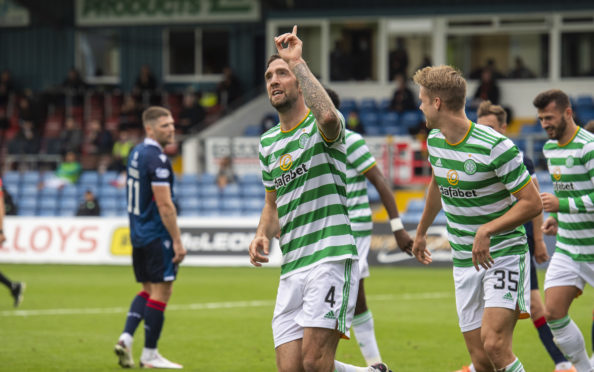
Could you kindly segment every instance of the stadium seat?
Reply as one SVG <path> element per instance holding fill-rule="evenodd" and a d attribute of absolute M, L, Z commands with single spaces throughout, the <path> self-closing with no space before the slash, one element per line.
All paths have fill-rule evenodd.
<path fill-rule="evenodd" d="M 109 185 L 117 181 L 117 180 L 119 176 L 118 172 L 114 171 L 106 171 L 100 176 L 101 184 L 105 185 Z"/>
<path fill-rule="evenodd" d="M 265 202 L 263 198 L 244 198 L 242 201 L 242 210 L 243 214 L 254 215 L 260 214 L 264 205 Z"/>
<path fill-rule="evenodd" d="M 99 199 L 110 198 L 116 198 L 122 194 L 124 192 L 125 194 L 125 189 L 119 189 L 113 186 L 109 185 L 102 185 L 98 190 L 98 195 L 97 195 Z"/>
<path fill-rule="evenodd" d="M 216 175 L 209 173 L 202 173 L 204 174 L 200 175 L 199 180 L 202 185 L 214 185 L 216 182 Z"/>
<path fill-rule="evenodd" d="M 194 198 L 198 196 L 200 192 L 200 187 L 196 184 L 181 184 L 176 194 L 177 196 L 178 194 L 180 198 Z"/>
<path fill-rule="evenodd" d="M 358 107 L 357 103 L 354 99 L 350 98 L 345 98 L 341 100 L 340 110 L 343 111 L 349 112 L 358 110 Z"/>
<path fill-rule="evenodd" d="M 78 206 L 79 203 L 77 199 L 72 197 L 66 197 L 62 196 L 62 197 L 58 204 L 58 208 L 60 209 L 75 210 Z"/>
<path fill-rule="evenodd" d="M 402 114 L 400 121 L 400 125 L 408 129 L 414 128 L 418 126 L 421 119 L 418 111 L 407 111 Z"/>
<path fill-rule="evenodd" d="M 103 217 L 115 217 L 123 215 L 116 209 L 112 209 L 104 208 L 102 205 L 100 215 Z"/>
<path fill-rule="evenodd" d="M 185 198 L 181 204 L 179 206 L 182 211 L 186 209 L 199 209 L 201 205 L 200 199 L 193 197 L 188 197 L 190 198 Z"/>
<path fill-rule="evenodd" d="M 83 184 L 92 184 L 97 185 L 99 182 L 99 176 L 98 172 L 94 171 L 85 171 L 80 175 L 78 183 Z"/>
<path fill-rule="evenodd" d="M 367 131 L 367 126 L 378 126 L 379 124 L 379 117 L 377 113 L 368 111 L 364 111 L 366 112 L 361 112 L 359 117 L 362 125 L 364 126 Z"/>
<path fill-rule="evenodd" d="M 179 216 L 184 217 L 195 217 L 200 215 L 200 212 L 199 208 L 188 208 L 184 207 L 179 213 Z"/>
<path fill-rule="evenodd" d="M 22 174 L 21 181 L 22 185 L 32 185 L 36 186 L 40 181 L 39 171 L 27 171 Z"/>
<path fill-rule="evenodd" d="M 183 174 L 176 178 L 177 184 L 182 185 L 194 185 L 198 186 L 200 182 L 199 177 L 195 174 Z"/>
<path fill-rule="evenodd" d="M 240 214 L 242 207 L 242 199 L 238 197 L 226 197 L 228 198 L 223 198 L 221 203 L 221 207 L 225 214 L 228 212 L 239 212 Z"/>
<path fill-rule="evenodd" d="M 202 198 L 208 199 L 209 198 L 214 198 L 218 199 L 220 192 L 219 188 L 213 183 L 214 184 L 200 186 L 199 191 L 201 199 Z"/>
<path fill-rule="evenodd" d="M 242 187 L 241 190 L 241 195 L 242 195 L 244 199 L 257 198 L 259 198 L 264 199 L 265 195 L 265 189 L 263 185 L 262 184 L 258 185 L 252 184 L 251 185 L 247 185 Z"/>
<path fill-rule="evenodd" d="M 380 102 L 378 108 L 379 111 L 381 112 L 385 112 L 389 111 L 390 106 L 391 102 L 391 98 L 383 98 Z"/>
<path fill-rule="evenodd" d="M 249 125 L 244 129 L 244 133 L 242 133 L 246 136 L 260 136 L 261 132 L 261 128 L 260 125 Z"/>
<path fill-rule="evenodd" d="M 407 210 L 407 212 L 402 215 L 401 214 L 401 219 L 404 224 L 418 225 L 419 222 L 421 218 L 422 213 L 420 212 L 408 212 Z"/>
<path fill-rule="evenodd" d="M 62 198 L 69 198 L 71 197 L 76 198 L 78 195 L 78 190 L 76 186 L 74 185 L 67 185 L 63 187 L 61 191 Z"/>
<path fill-rule="evenodd" d="M 2 180 L 4 184 L 20 184 L 21 179 L 21 175 L 19 172 L 15 171 L 5 171 L 2 177 Z"/>
<path fill-rule="evenodd" d="M 576 109 L 580 110 L 583 109 L 594 108 L 594 104 L 593 97 L 590 95 L 579 95 L 575 101 L 575 103 Z"/>
<path fill-rule="evenodd" d="M 241 190 L 238 184 L 233 183 L 228 185 L 224 188 L 222 190 L 221 195 L 223 198 L 238 197 L 240 196 Z"/>
<path fill-rule="evenodd" d="M 18 211 L 18 216 L 35 216 L 36 214 L 35 208 L 30 208 L 22 206 L 19 206 Z"/>
<path fill-rule="evenodd" d="M 396 112 L 389 111 L 381 114 L 380 115 L 380 120 L 381 124 L 384 128 L 389 127 L 398 127 L 399 125 L 399 114 Z"/>
<path fill-rule="evenodd" d="M 375 125 L 373 126 L 366 126 L 365 128 L 365 132 L 367 136 L 382 136 L 384 133 L 383 129 L 379 126 Z"/>
<path fill-rule="evenodd" d="M 425 206 L 425 200 L 423 199 L 412 199 L 410 200 L 409 200 L 407 208 L 406 213 L 412 212 L 413 213 L 419 213 L 423 211 Z"/>
<path fill-rule="evenodd" d="M 9 184 L 5 184 L 4 186 L 6 190 L 13 198 L 13 199 L 17 197 L 19 194 L 19 189 L 18 185 Z"/>
<path fill-rule="evenodd" d="M 359 105 L 359 110 L 364 111 L 377 111 L 378 107 L 375 99 L 373 98 L 364 98 L 360 100 Z"/>
<path fill-rule="evenodd" d="M 207 198 L 201 200 L 200 212 L 202 213 L 206 213 L 216 211 L 218 212 L 220 209 L 220 202 L 218 198 Z"/>
<path fill-rule="evenodd" d="M 440 210 L 440 211 L 437 215 L 433 223 L 445 225 L 447 224 L 447 218 L 444 211 L 442 210 Z"/>
<path fill-rule="evenodd" d="M 37 198 L 38 194 L 38 190 L 37 186 L 29 184 L 26 184 L 21 186 L 20 193 L 21 197 L 33 198 Z"/>
<path fill-rule="evenodd" d="M 375 203 L 380 201 L 380 197 L 379 193 L 373 185 L 369 185 L 368 183 L 367 187 L 367 191 L 368 197 L 370 203 Z"/>
<path fill-rule="evenodd" d="M 24 209 L 30 209 L 35 210 L 37 206 L 37 199 L 34 197 L 21 197 L 18 203 L 17 203 L 19 210 Z"/>
<path fill-rule="evenodd" d="M 238 176 L 239 183 L 243 186 L 246 185 L 262 185 L 261 175 L 258 173 L 249 173 Z"/>
<path fill-rule="evenodd" d="M 48 187 L 41 189 L 38 194 L 42 199 L 45 198 L 49 198 L 58 199 L 60 192 L 61 191 L 56 188 L 46 188 Z"/>

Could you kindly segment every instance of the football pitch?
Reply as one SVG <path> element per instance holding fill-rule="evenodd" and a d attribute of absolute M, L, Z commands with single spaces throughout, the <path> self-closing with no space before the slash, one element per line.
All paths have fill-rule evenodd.
<path fill-rule="evenodd" d="M 0 371 L 120 371 L 113 348 L 122 329 L 129 304 L 139 287 L 134 281 L 131 267 L 122 266 L 16 265 L 2 264 L 0 268 L 11 279 L 27 281 L 24 303 L 15 311 L 8 291 L 0 288 Z M 216 268 L 182 267 L 165 315 L 166 319 L 159 346 L 161 353 L 170 360 L 183 364 L 187 371 L 275 371 L 275 358 L 270 324 L 279 274 L 279 268 Z M 395 268 L 372 268 L 370 278 L 365 281 L 368 304 L 374 316 L 378 343 L 383 358 L 394 371 L 453 371 L 468 363 L 468 356 L 458 327 L 450 268 Z M 514 340 L 514 351 L 529 372 L 552 371 L 555 367 L 539 340 L 538 335 L 530 320 L 521 320 L 517 325 Z M 587 347 L 591 351 L 591 327 L 594 290 L 588 286 L 583 295 L 575 301 L 570 314 L 585 335 Z M 340 342 L 336 359 L 356 365 L 364 365 L 356 340 Z M 137 364 L 143 344 L 144 332 L 141 325 L 137 332 L 134 345 L 134 357 Z M 545 272 L 539 271 L 541 282 Z"/>

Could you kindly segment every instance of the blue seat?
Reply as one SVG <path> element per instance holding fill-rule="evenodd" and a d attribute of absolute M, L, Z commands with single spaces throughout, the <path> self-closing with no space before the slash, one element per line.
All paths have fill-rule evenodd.
<path fill-rule="evenodd" d="M 258 185 L 262 185 L 261 174 L 257 173 L 249 173 L 238 176 L 239 183 L 242 185 L 250 185 L 254 184 Z"/>
<path fill-rule="evenodd" d="M 37 186 L 33 185 L 24 185 L 21 187 L 20 194 L 21 196 L 25 196 L 29 198 L 36 198 L 38 194 L 38 190 Z"/>
<path fill-rule="evenodd" d="M 19 209 L 31 209 L 35 210 L 37 206 L 37 198 L 29 197 L 21 197 L 19 200 L 18 205 Z"/>
<path fill-rule="evenodd" d="M 373 185 L 369 185 L 368 183 L 367 191 L 369 202 L 373 203 L 378 202 L 380 201 L 380 197 L 379 193 Z"/>
<path fill-rule="evenodd" d="M 76 198 L 78 195 L 78 190 L 76 186 L 74 185 L 66 185 L 62 188 L 61 192 L 62 198 L 69 198 L 71 197 Z"/>
<path fill-rule="evenodd" d="M 260 125 L 248 125 L 244 130 L 243 134 L 246 136 L 258 136 L 260 135 L 262 130 L 261 129 Z"/>
<path fill-rule="evenodd" d="M 100 179 L 100 183 L 104 185 L 109 185 L 117 180 L 119 176 L 119 173 L 115 171 L 106 171 L 101 175 Z"/>
<path fill-rule="evenodd" d="M 199 189 L 200 197 L 203 198 L 218 198 L 220 194 L 220 191 L 218 187 L 214 183 L 212 184 L 206 184 L 202 185 Z"/>
<path fill-rule="evenodd" d="M 183 200 L 183 203 L 179 203 L 179 206 L 182 211 L 186 209 L 199 209 L 201 205 L 201 200 L 197 198 L 193 197 L 188 197 Z"/>
<path fill-rule="evenodd" d="M 59 209 L 75 209 L 77 208 L 79 203 L 77 198 L 71 197 L 66 197 L 62 196 L 62 197 L 58 204 Z"/>
<path fill-rule="evenodd" d="M 200 181 L 197 175 L 192 173 L 186 173 L 188 174 L 183 174 L 178 177 L 177 178 L 177 182 L 180 186 L 183 185 L 197 185 L 201 182 Z"/>
<path fill-rule="evenodd" d="M 38 216 L 48 217 L 53 216 L 58 216 L 59 214 L 59 210 L 55 209 L 49 209 L 40 208 L 36 214 Z"/>
<path fill-rule="evenodd" d="M 381 136 L 385 133 L 384 132 L 380 126 L 374 125 L 376 126 L 366 126 L 365 128 L 365 132 L 367 136 Z"/>
<path fill-rule="evenodd" d="M 434 221 L 435 224 L 447 225 L 447 218 L 444 211 L 442 209 L 437 215 Z"/>
<path fill-rule="evenodd" d="M 19 206 L 18 211 L 18 215 L 21 216 L 34 216 L 36 215 L 36 211 L 35 208 L 31 208 L 22 206 Z"/>
<path fill-rule="evenodd" d="M 196 184 L 183 184 L 182 186 L 181 184 L 177 193 L 181 198 L 196 197 L 199 195 L 200 191 L 200 187 Z"/>
<path fill-rule="evenodd" d="M 112 209 L 104 208 L 102 205 L 100 215 L 104 217 L 114 217 L 121 216 L 122 214 L 121 212 L 116 209 Z"/>
<path fill-rule="evenodd" d="M 377 111 L 378 107 L 375 99 L 373 98 L 364 98 L 360 100 L 359 105 L 359 110 L 364 111 Z"/>
<path fill-rule="evenodd" d="M 42 199 L 45 198 L 52 198 L 57 199 L 61 191 L 55 188 L 44 188 L 39 191 L 39 195 Z"/>
<path fill-rule="evenodd" d="M 226 197 L 228 198 L 223 198 L 221 204 L 221 209 L 226 212 L 235 212 L 233 211 L 241 212 L 242 206 L 242 199 L 238 197 Z"/>
<path fill-rule="evenodd" d="M 400 214 L 401 219 L 404 224 L 418 225 L 419 222 L 422 214 L 419 212 L 408 212 L 408 210 L 405 214 L 401 215 Z"/>
<path fill-rule="evenodd" d="M 21 181 L 21 183 L 27 185 L 27 184 L 31 184 L 37 186 L 37 185 L 40 181 L 40 175 L 38 171 L 27 171 L 22 174 Z"/>
<path fill-rule="evenodd" d="M 264 187 L 261 183 L 258 187 L 258 185 L 247 185 L 242 187 L 241 190 L 241 194 L 245 199 L 250 198 L 260 198 L 264 199 L 265 195 L 265 189 Z"/>
<path fill-rule="evenodd" d="M 95 171 L 86 171 L 82 172 L 79 178 L 79 183 L 82 184 L 95 184 L 95 185 L 99 183 L 99 173 Z"/>
<path fill-rule="evenodd" d="M 42 211 L 49 210 L 53 212 L 54 213 L 57 211 L 58 207 L 58 200 L 55 198 L 41 198 L 38 204 L 38 208 Z"/>
<path fill-rule="evenodd" d="M 412 199 L 410 200 L 409 200 L 406 212 L 408 213 L 411 212 L 416 213 L 421 212 L 424 210 L 425 204 L 425 200 L 423 199 Z"/>
<path fill-rule="evenodd" d="M 57 215 L 60 216 L 64 217 L 75 216 L 76 212 L 76 207 L 75 209 L 71 209 L 61 208 L 63 209 L 59 209 Z"/>
<path fill-rule="evenodd" d="M 378 107 L 379 111 L 384 112 L 388 111 L 390 107 L 391 102 L 391 98 L 383 98 L 380 102 Z"/>
<path fill-rule="evenodd" d="M 244 198 L 242 201 L 242 210 L 244 214 L 260 214 L 262 211 L 265 202 L 263 198 Z"/>
<path fill-rule="evenodd" d="M 539 185 L 552 184 L 552 180 L 549 172 L 547 171 L 536 171 L 535 174 L 536 178 L 538 179 Z"/>
<path fill-rule="evenodd" d="M 98 190 L 98 196 L 100 199 L 109 198 L 115 198 L 119 197 L 122 193 L 125 193 L 125 189 L 119 189 L 113 186 L 109 185 L 102 185 Z"/>
<path fill-rule="evenodd" d="M 350 98 L 345 98 L 341 100 L 341 108 L 340 106 L 341 111 L 345 111 L 347 112 L 354 111 L 358 110 L 358 106 L 356 101 L 354 99 Z"/>
<path fill-rule="evenodd" d="M 418 111 L 407 111 L 402 114 L 400 121 L 400 125 L 408 129 L 414 128 L 418 126 L 421 119 Z"/>
<path fill-rule="evenodd" d="M 478 116 L 478 114 L 476 110 L 467 110 L 466 114 L 469 120 L 474 121 L 472 122 L 477 122 Z"/>
<path fill-rule="evenodd" d="M 576 108 L 580 109 L 585 108 L 594 108 L 594 104 L 592 96 L 588 95 L 579 95 L 575 101 L 575 104 Z"/>
<path fill-rule="evenodd" d="M 2 177 L 2 180 L 4 184 L 19 184 L 21 180 L 21 174 L 17 171 L 5 171 Z"/>
<path fill-rule="evenodd" d="M 216 181 L 216 175 L 214 174 L 208 173 L 204 173 L 200 175 L 199 180 L 201 185 L 214 185 Z"/>
<path fill-rule="evenodd" d="M 4 185 L 5 188 L 9 195 L 15 198 L 18 196 L 19 192 L 19 187 L 16 185 L 11 184 L 8 184 Z"/>
<path fill-rule="evenodd" d="M 200 215 L 200 209 L 198 208 L 188 208 L 184 207 L 179 213 L 180 216 L 183 217 L 195 217 Z"/>
<path fill-rule="evenodd" d="M 379 118 L 378 114 L 374 112 L 367 111 L 365 112 L 361 112 L 359 116 L 361 124 L 367 129 L 368 126 L 375 126 L 379 125 Z"/>
<path fill-rule="evenodd" d="M 233 183 L 228 185 L 222 189 L 221 196 L 224 198 L 235 197 L 239 197 L 241 193 L 241 190 L 238 184 Z"/>
<path fill-rule="evenodd" d="M 395 127 L 399 126 L 399 115 L 397 112 L 389 111 L 381 114 L 380 113 L 380 117 L 381 125 L 385 127 L 392 126 L 390 127 Z"/>
<path fill-rule="evenodd" d="M 200 209 L 201 213 L 207 211 L 219 211 L 220 209 L 220 202 L 218 198 L 208 198 L 206 199 L 202 199 Z"/>

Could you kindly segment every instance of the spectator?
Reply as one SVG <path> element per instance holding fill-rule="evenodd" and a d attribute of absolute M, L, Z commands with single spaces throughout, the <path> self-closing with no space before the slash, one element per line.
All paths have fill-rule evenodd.
<path fill-rule="evenodd" d="M 17 93 L 17 90 L 12 78 L 11 72 L 7 69 L 2 71 L 0 75 L 0 106 L 4 106 L 8 104 L 11 95 Z"/>
<path fill-rule="evenodd" d="M 519 79 L 523 79 L 534 78 L 535 74 L 530 70 L 526 67 L 521 57 L 517 56 L 515 59 L 515 69 L 511 70 L 508 76 L 510 78 Z"/>
<path fill-rule="evenodd" d="M 237 182 L 237 178 L 233 170 L 232 161 L 232 156 L 227 156 L 221 160 L 219 170 L 217 174 L 216 181 L 218 187 L 222 190 L 228 185 Z"/>
<path fill-rule="evenodd" d="M 85 139 L 84 150 L 83 152 L 86 156 L 85 168 L 97 169 L 101 172 L 106 170 L 111 161 L 111 153 L 114 143 L 111 132 L 103 128 L 103 127 L 99 119 L 93 119 L 87 124 L 88 130 Z"/>
<path fill-rule="evenodd" d="M 392 78 L 399 74 L 408 77 L 407 73 L 409 61 L 408 53 L 405 46 L 405 39 L 399 36 L 396 40 L 397 45 L 395 50 L 390 51 L 389 56 L 389 77 Z"/>
<path fill-rule="evenodd" d="M 100 216 L 100 207 L 99 203 L 91 189 L 86 191 L 84 195 L 84 200 L 80 204 L 76 212 L 76 216 Z"/>
<path fill-rule="evenodd" d="M 497 80 L 504 77 L 504 75 L 497 69 L 495 65 L 495 61 L 493 58 L 489 58 L 486 62 L 486 66 L 480 67 L 471 72 L 470 77 L 472 79 L 480 79 L 483 71 L 487 70 L 491 71 L 492 76 L 494 80 Z"/>
<path fill-rule="evenodd" d="M 415 110 L 417 107 L 412 91 L 407 87 L 407 82 L 403 74 L 397 74 L 395 77 L 396 86 L 396 90 L 394 91 L 392 99 L 390 103 L 389 109 L 396 112 L 401 113 L 406 111 Z"/>
<path fill-rule="evenodd" d="M 146 94 L 144 93 L 153 94 L 157 89 L 157 81 L 155 77 L 150 68 L 150 66 L 145 64 L 141 66 L 139 73 L 134 85 L 134 89 L 136 94 L 141 95 Z"/>
<path fill-rule="evenodd" d="M 19 119 L 22 121 L 31 121 L 35 127 L 38 119 L 38 116 L 32 101 L 28 96 L 21 96 L 18 101 L 18 109 Z"/>
<path fill-rule="evenodd" d="M 366 134 L 365 131 L 364 126 L 362 125 L 360 120 L 358 111 L 354 110 L 354 111 L 349 112 L 347 117 L 346 120 L 346 128 L 358 133 L 362 135 Z"/>
<path fill-rule="evenodd" d="M 350 67 L 349 62 L 350 58 L 344 48 L 344 39 L 341 38 L 340 40 L 336 40 L 334 48 L 331 52 L 330 57 L 330 66 L 331 70 L 330 72 L 332 81 L 343 81 L 348 80 L 352 77 L 348 67 Z"/>
<path fill-rule="evenodd" d="M 425 55 L 421 63 L 417 69 L 418 70 L 422 69 L 426 67 L 432 66 L 432 62 L 429 56 Z"/>
<path fill-rule="evenodd" d="M 127 130 L 120 130 L 118 140 L 114 143 L 112 151 L 112 161 L 109 170 L 113 170 L 118 172 L 122 172 L 126 169 L 127 161 L 128 156 L 131 150 L 135 143 L 130 139 L 129 134 Z"/>
<path fill-rule="evenodd" d="M 238 100 L 242 97 L 243 93 L 241 83 L 238 77 L 235 75 L 230 67 L 223 67 L 223 77 L 222 81 L 218 83 L 217 90 L 218 100 L 222 108 L 226 109 L 234 104 Z"/>
<path fill-rule="evenodd" d="M 9 142 L 8 147 L 8 153 L 13 155 L 20 154 L 38 154 L 40 149 L 40 138 L 36 132 L 35 127 L 32 121 L 21 121 L 20 128 L 16 136 Z"/>
<path fill-rule="evenodd" d="M 475 92 L 474 97 L 475 102 L 474 103 L 477 107 L 483 101 L 488 100 L 495 104 L 499 104 L 500 95 L 500 91 L 493 74 L 491 69 L 484 69 L 481 74 L 480 82 Z"/>
<path fill-rule="evenodd" d="M 65 126 L 64 130 L 60 133 L 59 137 L 61 152 L 64 153 L 72 151 L 76 153 L 80 153 L 83 142 L 83 133 L 78 124 L 72 117 L 68 117 L 65 122 Z"/>
<path fill-rule="evenodd" d="M 132 94 L 128 94 L 124 97 L 124 101 L 121 107 L 119 119 L 118 130 L 135 129 L 140 129 L 142 125 L 141 126 L 141 121 L 142 109 L 137 101 Z"/>
<path fill-rule="evenodd" d="M 76 153 L 72 151 L 67 151 L 63 161 L 59 165 L 53 176 L 48 179 L 39 185 L 40 189 L 44 187 L 62 189 L 65 185 L 74 184 L 78 181 L 82 168 L 80 163 L 77 159 Z"/>
<path fill-rule="evenodd" d="M 88 87 L 86 83 L 82 78 L 78 70 L 74 68 L 71 68 L 62 84 L 63 92 L 66 96 L 66 100 L 71 99 L 72 106 L 82 106 L 84 99 L 84 95 Z"/>
<path fill-rule="evenodd" d="M 206 111 L 199 102 L 199 97 L 193 93 L 185 93 L 182 104 L 182 108 L 179 117 L 179 126 L 183 134 L 187 134 L 192 131 L 197 132 L 203 129 L 205 125 L 204 120 L 206 116 Z"/>

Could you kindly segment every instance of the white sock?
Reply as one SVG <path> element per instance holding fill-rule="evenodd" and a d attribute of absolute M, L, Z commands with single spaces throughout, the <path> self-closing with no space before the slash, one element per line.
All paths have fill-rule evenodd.
<path fill-rule="evenodd" d="M 334 361 L 335 371 L 336 372 L 368 372 L 368 368 L 366 367 L 358 367 L 340 362 L 336 360 Z"/>
<path fill-rule="evenodd" d="M 556 372 L 557 370 L 560 371 L 569 370 L 573 367 L 572 366 L 571 362 L 567 361 L 565 362 L 563 362 L 556 364 L 555 368 Z"/>
<path fill-rule="evenodd" d="M 469 366 L 469 371 L 472 372 L 477 372 L 473 364 L 471 363 Z"/>
<path fill-rule="evenodd" d="M 502 369 L 496 369 L 496 371 L 507 372 L 525 372 L 524 368 L 522 364 L 517 357 L 515 360 L 504 368 Z"/>
<path fill-rule="evenodd" d="M 157 351 L 157 349 L 155 348 L 148 348 L 144 347 L 142 351 L 141 358 L 142 359 L 150 359 L 154 356 Z"/>
<path fill-rule="evenodd" d="M 570 317 L 568 314 L 565 318 L 547 322 L 554 337 L 554 341 L 561 351 L 574 366 L 578 372 L 589 372 L 593 370 L 585 348 L 585 342 L 582 333 Z"/>
<path fill-rule="evenodd" d="M 132 344 L 133 340 L 133 336 L 126 332 L 125 332 L 121 334 L 118 341 L 122 341 L 126 347 L 130 348 Z"/>
<path fill-rule="evenodd" d="M 352 328 L 359 345 L 362 354 L 367 364 L 371 365 L 378 362 L 381 362 L 381 358 L 374 332 L 374 323 L 372 314 L 369 310 L 363 313 L 355 316 L 352 322 Z"/>

